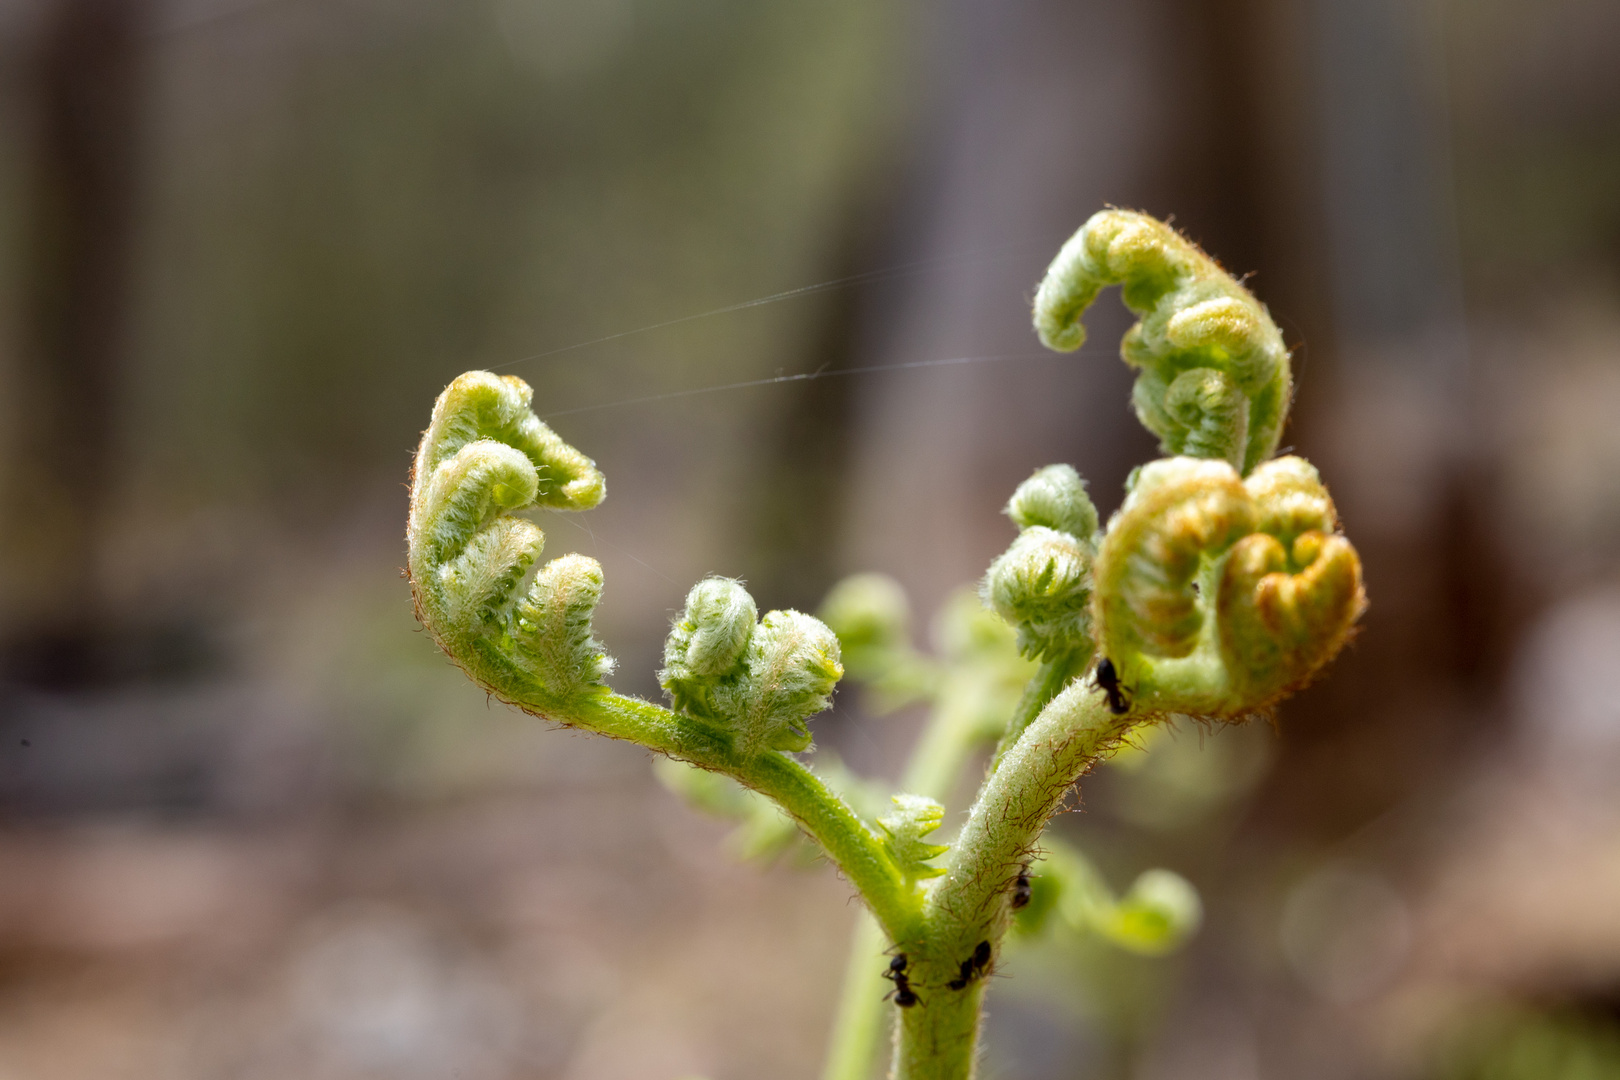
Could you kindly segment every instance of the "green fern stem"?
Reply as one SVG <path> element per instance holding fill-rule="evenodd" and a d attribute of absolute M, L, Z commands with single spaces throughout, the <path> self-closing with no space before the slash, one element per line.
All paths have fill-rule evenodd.
<path fill-rule="evenodd" d="M 964 958 L 972 956 L 979 942 L 989 942 L 995 953 L 1012 919 L 1007 897 L 1045 826 L 1070 787 L 1145 717 L 1114 715 L 1093 679 L 1075 681 L 1047 705 L 1002 758 L 1001 766 L 987 779 L 951 852 L 945 875 L 933 885 L 925 905 L 924 930 L 928 946 L 910 959 L 922 1004 L 902 1012 L 894 1071 L 895 1080 L 968 1080 L 974 1075 L 984 978 L 975 978 L 962 990 L 949 989 Z"/>
<path fill-rule="evenodd" d="M 921 913 L 916 892 L 897 871 L 880 838 L 812 771 L 786 754 L 770 751 L 746 755 L 735 748 L 730 734 L 643 700 L 597 688 L 565 702 L 538 695 L 511 702 L 557 723 L 636 743 L 650 750 L 726 775 L 776 801 L 815 840 L 856 888 L 887 935 L 897 942 L 921 937 Z"/>

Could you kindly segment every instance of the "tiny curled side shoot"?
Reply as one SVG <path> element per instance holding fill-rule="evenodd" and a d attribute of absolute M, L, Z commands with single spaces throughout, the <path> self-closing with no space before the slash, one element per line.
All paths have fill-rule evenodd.
<path fill-rule="evenodd" d="M 903 793 L 892 796 L 895 809 L 879 817 L 877 822 L 884 834 L 886 847 L 908 881 L 914 882 L 943 875 L 946 868 L 929 865 L 929 861 L 947 853 L 949 845 L 931 843 L 925 838 L 939 828 L 944 818 L 944 806 L 935 800 L 921 795 Z"/>
<path fill-rule="evenodd" d="M 810 747 L 809 719 L 829 706 L 830 693 L 843 674 L 838 638 L 818 619 L 793 610 L 770 611 L 755 624 L 756 605 L 739 581 L 716 577 L 703 580 L 689 592 L 683 616 L 675 622 L 667 641 L 660 679 L 676 711 L 718 723 L 734 732 L 739 750 L 749 756 L 764 749 L 797 752 Z"/>

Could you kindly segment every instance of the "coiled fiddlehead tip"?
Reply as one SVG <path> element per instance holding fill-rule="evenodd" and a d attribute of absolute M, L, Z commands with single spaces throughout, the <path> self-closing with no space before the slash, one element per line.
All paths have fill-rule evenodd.
<path fill-rule="evenodd" d="M 454 380 L 438 398 L 413 469 L 408 532 L 409 570 L 419 617 L 450 656 L 486 687 L 506 699 L 522 703 L 546 702 L 598 685 L 613 665 L 591 633 L 591 614 L 602 593 L 601 567 L 587 556 L 569 555 L 545 565 L 523 586 L 543 548 L 543 533 L 533 523 L 510 514 L 533 505 L 579 510 L 598 504 L 606 491 L 604 478 L 591 460 L 561 440 L 528 409 L 532 391 L 521 379 L 470 371 Z"/>
<path fill-rule="evenodd" d="M 1264 306 L 1213 260 L 1169 226 L 1141 213 L 1110 209 L 1094 214 L 1061 249 L 1035 294 L 1034 325 L 1044 345 L 1057 351 L 1072 351 L 1085 342 L 1082 315 L 1105 286 L 1121 284 L 1126 305 L 1142 317 L 1122 341 L 1122 358 L 1140 370 L 1132 401 L 1143 424 L 1159 436 L 1166 454 L 1226 459 L 1245 474 L 1273 453 L 1286 415 L 1291 387 L 1288 350 Z"/>
<path fill-rule="evenodd" d="M 1244 482 L 1226 462 L 1178 458 L 1147 465 L 1109 529 L 1098 557 L 1096 614 L 1104 651 L 1121 674 L 1121 681 L 1148 708 L 1227 718 L 1252 714 L 1301 687 L 1341 649 L 1366 604 L 1359 559 L 1349 541 L 1337 533 L 1337 514 L 1312 465 L 1290 456 L 1265 464 Z"/>
<path fill-rule="evenodd" d="M 1359 556 L 1348 540 L 1335 532 L 1338 524 L 1335 508 L 1315 469 L 1299 457 L 1286 457 L 1263 465 L 1245 484 L 1258 506 L 1258 531 L 1239 540 L 1227 558 L 1216 599 L 1223 651 L 1242 694 L 1262 706 L 1302 688 L 1342 648 L 1367 605 Z"/>
<path fill-rule="evenodd" d="M 689 591 L 682 616 L 674 622 L 664 650 L 664 668 L 659 673 L 660 684 L 670 693 L 675 710 L 708 717 L 713 711 L 710 691 L 717 681 L 737 669 L 755 628 L 758 607 L 739 581 L 715 576 L 698 583 Z"/>
<path fill-rule="evenodd" d="M 740 749 L 749 754 L 765 749 L 799 751 L 811 745 L 807 720 L 828 707 L 832 690 L 843 673 L 838 639 L 826 625 L 809 615 L 789 610 L 770 611 L 756 625 L 754 601 L 739 582 L 717 577 L 700 582 L 688 595 L 685 613 L 673 626 L 665 647 L 665 665 L 659 676 L 677 711 L 719 722 L 734 733 Z"/>
<path fill-rule="evenodd" d="M 488 371 L 469 371 L 455 378 L 436 400 L 430 425 L 424 435 L 417 457 L 414 481 L 419 483 L 446 460 L 474 441 L 490 440 L 510 446 L 527 457 L 536 470 L 536 490 L 531 500 L 536 505 L 565 510 L 590 510 L 605 498 L 605 479 L 592 460 L 562 440 L 531 411 L 532 387 L 516 376 L 498 376 Z"/>
<path fill-rule="evenodd" d="M 1168 658 L 1187 657 L 1196 647 L 1206 618 L 1196 580 L 1206 554 L 1222 554 L 1238 537 L 1254 529 L 1254 508 L 1239 476 L 1227 462 L 1175 457 L 1143 466 L 1121 510 L 1112 519 L 1097 559 L 1095 619 L 1100 627 L 1103 652 L 1129 680 L 1129 659 L 1139 653 Z"/>
<path fill-rule="evenodd" d="M 1290 455 L 1268 461 L 1257 468 L 1245 481 L 1245 486 L 1258 505 L 1260 516 L 1257 526 L 1259 531 L 1274 535 L 1286 544 L 1305 531 L 1332 533 L 1340 527 L 1336 510 L 1316 468 L 1302 457 Z"/>

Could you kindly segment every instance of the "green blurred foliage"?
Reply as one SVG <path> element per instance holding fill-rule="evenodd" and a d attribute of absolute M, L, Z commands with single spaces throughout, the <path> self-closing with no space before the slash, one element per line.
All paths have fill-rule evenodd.
<path fill-rule="evenodd" d="M 1620 1024 L 1564 1011 L 1529 1011 L 1521 1009 L 1486 1009 L 1464 1028 L 1444 1055 L 1444 1060 L 1434 1075 L 1441 1080 L 1613 1080 L 1620 1077 Z"/>
<path fill-rule="evenodd" d="M 340 6 L 290 13 L 276 6 L 162 39 L 142 250 L 132 438 L 146 484 L 164 492 L 338 494 L 356 472 L 400 471 L 424 401 L 461 369 L 512 364 L 524 357 L 823 278 L 865 186 L 885 164 L 882 147 L 905 107 L 895 58 L 904 55 L 902 7 L 895 3 L 618 5 L 619 15 L 594 14 L 595 0 L 385 9 Z M 801 304 L 679 327 L 658 336 L 508 367 L 536 384 L 539 412 L 772 372 L 800 361 L 814 311 Z M 577 423 L 593 447 L 625 417 L 611 414 Z"/>

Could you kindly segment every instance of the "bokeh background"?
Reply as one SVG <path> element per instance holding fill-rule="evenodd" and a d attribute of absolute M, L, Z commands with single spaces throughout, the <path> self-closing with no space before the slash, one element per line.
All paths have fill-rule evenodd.
<path fill-rule="evenodd" d="M 1111 355 L 1126 313 L 1105 297 L 1082 355 L 1042 355 L 1027 325 L 1032 286 L 1063 239 L 1104 203 L 1166 215 L 1251 283 L 1295 346 L 1300 396 L 1285 441 L 1321 466 L 1364 561 L 1373 604 L 1355 646 L 1272 725 L 1164 740 L 1135 770 L 1104 770 L 1055 827 L 1122 884 L 1148 865 L 1178 869 L 1203 893 L 1205 926 L 1178 956 L 1144 961 L 1089 943 L 1009 950 L 992 999 L 986 1076 L 1090 1080 L 1513 1080 L 1620 1077 L 1620 28 L 1613 0 L 94 0 L 0 0 L 0 1078 L 284 1079 L 816 1077 L 855 908 L 831 869 L 738 865 L 709 821 L 657 785 L 643 751 L 567 733 L 484 699 L 417 630 L 400 569 L 408 460 L 435 393 L 460 370 L 486 366 L 530 380 L 540 412 L 607 471 L 611 498 L 584 518 L 547 517 L 550 550 L 597 556 L 609 581 L 597 627 L 620 661 L 617 688 L 650 696 L 666 621 L 704 573 L 744 576 L 763 606 L 812 608 L 843 573 L 872 568 L 900 578 L 923 620 L 1012 538 L 999 506 L 1036 465 L 1072 462 L 1109 512 L 1132 465 L 1157 455 L 1127 408 L 1130 373 Z M 860 772 L 893 777 L 919 718 L 873 716 L 848 689 L 814 729 Z"/>

